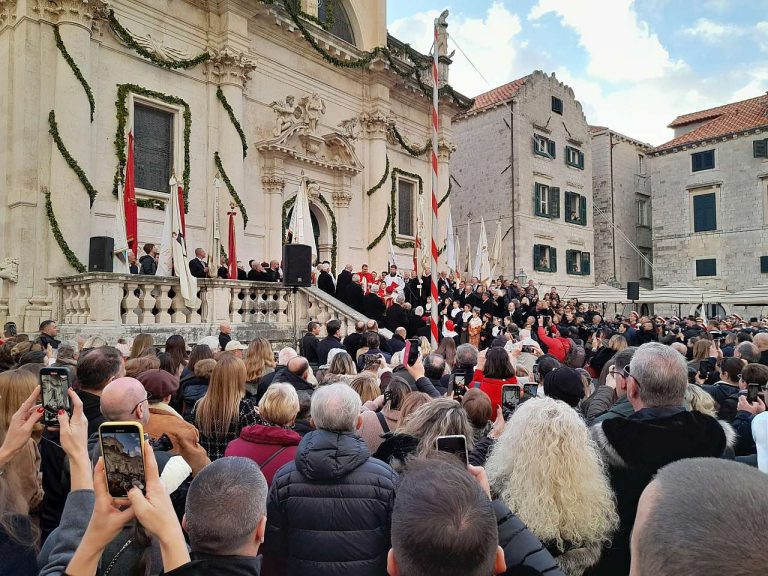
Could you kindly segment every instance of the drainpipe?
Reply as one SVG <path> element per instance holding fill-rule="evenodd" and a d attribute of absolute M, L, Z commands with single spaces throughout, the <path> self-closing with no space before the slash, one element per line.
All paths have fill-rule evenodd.
<path fill-rule="evenodd" d="M 613 159 L 613 149 L 614 145 L 612 132 L 608 131 L 609 139 L 610 161 L 610 177 L 611 199 L 611 219 L 612 241 L 613 263 L 613 279 L 618 282 L 617 272 L 616 255 L 615 229 L 616 225 L 615 220 L 614 184 Z"/>
<path fill-rule="evenodd" d="M 518 271 L 517 263 L 516 240 L 516 208 L 515 187 L 514 176 L 515 172 L 514 161 L 514 114 L 513 116 L 514 101 L 510 101 L 510 168 L 511 196 L 512 234 L 512 258 L 513 262 L 512 271 L 512 277 L 515 278 Z"/>

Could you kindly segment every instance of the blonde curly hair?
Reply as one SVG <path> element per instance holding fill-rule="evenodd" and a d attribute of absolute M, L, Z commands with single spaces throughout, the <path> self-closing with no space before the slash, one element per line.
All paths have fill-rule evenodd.
<path fill-rule="evenodd" d="M 614 496 L 596 446 L 586 425 L 576 411 L 563 402 L 548 397 L 531 399 L 521 404 L 507 423 L 487 462 L 486 469 L 492 489 L 541 541 L 554 543 L 562 551 L 567 545 L 580 546 L 602 545 L 610 540 L 619 523 Z"/>

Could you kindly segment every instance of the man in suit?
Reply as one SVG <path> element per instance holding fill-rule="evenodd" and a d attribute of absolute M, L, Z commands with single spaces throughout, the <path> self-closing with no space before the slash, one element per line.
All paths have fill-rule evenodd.
<path fill-rule="evenodd" d="M 320 322 L 310 321 L 307 326 L 307 332 L 302 338 L 300 342 L 300 354 L 307 359 L 311 366 L 315 369 L 320 366 L 318 355 L 318 348 L 321 326 Z"/>
<path fill-rule="evenodd" d="M 206 252 L 201 248 L 195 248 L 195 258 L 189 261 L 189 268 L 192 275 L 197 278 L 207 278 L 209 270 L 206 259 Z"/>
<path fill-rule="evenodd" d="M 253 281 L 269 282 L 273 281 L 269 273 L 265 271 L 264 266 L 260 263 L 254 260 L 250 260 L 251 269 L 248 275 L 248 280 Z"/>
<path fill-rule="evenodd" d="M 276 260 L 271 260 L 267 272 L 273 282 L 281 282 L 283 278 L 282 273 L 280 269 L 280 263 Z"/>
<path fill-rule="evenodd" d="M 331 296 L 335 296 L 336 290 L 333 280 L 333 278 L 329 272 L 330 268 L 330 262 L 324 261 L 320 266 L 320 272 L 317 283 L 318 288 Z"/>
<path fill-rule="evenodd" d="M 139 274 L 139 267 L 136 256 L 133 250 L 129 249 L 127 253 L 127 258 L 129 269 L 129 274 Z"/>
<path fill-rule="evenodd" d="M 242 261 L 237 261 L 237 280 L 247 280 L 248 278 L 248 274 L 245 269 L 243 264 Z"/>
<path fill-rule="evenodd" d="M 405 302 L 405 298 L 404 294 L 399 294 L 396 298 L 395 303 L 391 305 L 386 314 L 386 327 L 394 334 L 398 327 L 409 327 L 409 320 L 408 315 L 403 306 Z"/>
<path fill-rule="evenodd" d="M 361 279 L 359 275 L 355 274 L 352 277 L 352 281 L 346 288 L 346 299 L 342 301 L 346 304 L 362 314 L 364 307 L 364 292 L 361 283 Z"/>
<path fill-rule="evenodd" d="M 347 264 L 344 269 L 338 276 L 336 286 L 336 297 L 341 301 L 347 304 L 347 288 L 352 282 L 353 277 L 352 272 L 353 268 L 351 264 Z"/>
<path fill-rule="evenodd" d="M 369 318 L 376 320 L 378 322 L 383 322 L 384 314 L 386 310 L 386 306 L 384 302 L 374 291 L 370 291 L 364 296 L 363 305 L 363 314 Z"/>

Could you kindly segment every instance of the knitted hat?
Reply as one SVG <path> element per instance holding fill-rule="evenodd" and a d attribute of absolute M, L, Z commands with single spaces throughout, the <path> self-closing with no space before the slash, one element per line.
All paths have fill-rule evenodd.
<path fill-rule="evenodd" d="M 545 395 L 565 402 L 571 406 L 576 407 L 580 400 L 584 398 L 584 389 L 580 375 L 575 369 L 566 366 L 562 366 L 553 370 L 546 375 L 544 381 L 544 391 Z"/>

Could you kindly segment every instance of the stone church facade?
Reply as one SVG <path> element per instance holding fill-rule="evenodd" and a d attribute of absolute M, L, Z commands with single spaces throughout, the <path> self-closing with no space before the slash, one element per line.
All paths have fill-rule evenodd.
<path fill-rule="evenodd" d="M 185 187 L 188 251 L 209 245 L 210 229 L 219 224 L 225 248 L 230 203 L 237 213 L 237 258 L 242 261 L 279 259 L 288 217 L 298 188 L 306 182 L 320 259 L 333 261 L 337 273 L 347 263 L 386 268 L 391 239 L 401 268 L 410 268 L 421 200 L 430 207 L 431 60 L 386 33 L 386 0 L 219 0 L 0 0 L 0 83 L 11 88 L 0 92 L 0 262 L 7 261 L 0 278 L 0 321 L 11 318 L 27 331 L 53 314 L 50 280 L 87 269 L 91 237 L 115 237 L 118 193 L 124 178 L 127 134 L 134 133 L 139 246 L 160 240 L 171 174 Z M 453 143 L 451 118 L 472 102 L 448 86 L 447 24 L 438 42 L 441 78 L 438 197 L 445 198 Z M 430 235 L 429 217 L 421 232 Z"/>

